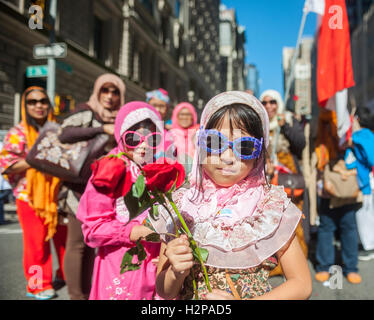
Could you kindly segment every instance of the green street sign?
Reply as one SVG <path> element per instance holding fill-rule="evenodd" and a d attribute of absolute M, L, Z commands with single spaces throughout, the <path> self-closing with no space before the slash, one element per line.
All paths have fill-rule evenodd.
<path fill-rule="evenodd" d="M 43 77 L 47 77 L 48 75 L 48 66 L 46 65 L 38 65 L 34 66 L 28 66 L 26 70 L 26 77 L 30 78 Z"/>
<path fill-rule="evenodd" d="M 72 66 L 66 63 L 59 60 L 56 60 L 56 66 L 57 68 L 67 72 L 67 73 L 72 74 L 73 69 Z"/>

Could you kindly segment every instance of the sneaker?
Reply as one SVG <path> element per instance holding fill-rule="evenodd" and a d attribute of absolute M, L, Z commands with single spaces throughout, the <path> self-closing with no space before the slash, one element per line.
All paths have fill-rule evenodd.
<path fill-rule="evenodd" d="M 353 272 L 349 273 L 348 272 L 347 279 L 348 281 L 353 284 L 360 284 L 362 280 L 361 276 L 357 273 Z"/>
<path fill-rule="evenodd" d="M 367 250 L 363 251 L 363 252 L 359 254 L 358 259 L 361 261 L 368 261 L 374 259 L 374 250 Z"/>
<path fill-rule="evenodd" d="M 324 282 L 329 280 L 330 276 L 330 273 L 325 271 L 321 272 L 317 272 L 315 275 L 315 279 L 319 282 L 325 283 Z"/>
<path fill-rule="evenodd" d="M 65 284 L 65 280 L 58 277 L 56 277 L 52 284 L 52 285 L 55 290 L 59 290 L 64 287 L 66 283 Z"/>
<path fill-rule="evenodd" d="M 40 300 L 47 300 L 52 299 L 56 297 L 57 297 L 57 295 L 54 289 L 49 289 L 45 290 L 35 294 L 29 292 L 25 295 L 28 297 L 31 297 Z"/>

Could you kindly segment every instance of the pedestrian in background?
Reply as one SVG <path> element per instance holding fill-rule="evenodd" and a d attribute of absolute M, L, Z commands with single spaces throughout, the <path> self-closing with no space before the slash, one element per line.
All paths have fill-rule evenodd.
<path fill-rule="evenodd" d="M 194 106 L 187 102 L 180 103 L 174 108 L 172 116 L 172 127 L 170 131 L 173 138 L 174 143 L 176 150 L 178 162 L 182 164 L 185 168 L 186 174 L 187 176 L 191 170 L 193 157 L 194 156 L 196 135 L 199 126 L 197 122 L 197 113 Z"/>
<path fill-rule="evenodd" d="M 356 111 L 357 121 L 354 127 L 352 136 L 348 142 L 348 148 L 345 155 L 345 164 L 348 169 L 356 169 L 357 173 L 357 179 L 358 185 L 363 195 L 363 206 L 356 214 L 356 220 L 360 239 L 364 250 L 357 258 L 362 261 L 368 261 L 374 259 L 374 184 L 373 178 L 374 166 L 374 113 L 367 108 L 361 107 Z"/>
<path fill-rule="evenodd" d="M 275 154 L 277 163 L 273 163 L 274 159 L 270 159 L 267 167 L 269 175 L 271 179 L 276 170 L 275 165 L 278 165 L 285 173 L 296 174 L 301 174 L 299 162 L 302 156 L 302 152 L 306 144 L 304 130 L 300 122 L 295 118 L 291 112 L 286 113 L 284 103 L 279 92 L 272 90 L 267 90 L 261 94 L 260 99 L 268 114 L 270 123 L 270 135 L 269 154 Z M 305 232 L 301 221 L 296 230 L 296 235 L 305 256 L 307 257 L 308 253 L 307 245 L 304 236 Z M 292 201 L 302 212 L 306 210 L 304 206 L 304 196 L 306 196 L 306 189 L 300 196 L 292 196 Z M 280 264 L 269 276 L 283 274 Z M 279 133 L 277 142 L 275 142 L 277 129 Z M 274 150 L 276 143 L 276 150 Z"/>
<path fill-rule="evenodd" d="M 164 125 L 165 129 L 170 130 L 171 128 L 172 121 L 169 119 L 167 119 L 168 112 L 170 101 L 170 99 L 168 93 L 165 89 L 160 88 L 146 93 L 146 102 L 153 106 L 160 114 L 162 119 L 163 122 L 164 120 Z"/>
<path fill-rule="evenodd" d="M 329 281 L 330 275 L 329 271 L 331 266 L 335 265 L 335 256 L 334 239 L 336 231 L 340 239 L 343 264 L 343 273 L 347 278 L 350 283 L 357 284 L 361 283 L 362 279 L 358 271 L 358 248 L 359 242 L 356 219 L 356 213 L 361 206 L 359 199 L 354 196 L 347 198 L 334 197 L 326 191 L 327 188 L 325 172 L 327 166 L 332 171 L 340 172 L 346 176 L 341 181 L 342 186 L 348 175 L 344 162 L 344 149 L 339 147 L 339 138 L 337 134 L 337 121 L 336 112 L 320 108 L 318 127 L 318 134 L 316 140 L 317 167 L 320 178 L 317 183 L 318 187 L 319 206 L 318 211 L 320 221 L 317 234 L 316 259 L 317 261 L 315 279 L 321 282 Z M 353 191 L 354 185 L 346 185 L 346 188 Z M 350 170 L 352 174 L 355 171 Z"/>
<path fill-rule="evenodd" d="M 169 131 L 172 127 L 172 120 L 166 120 L 167 118 L 170 101 L 167 91 L 161 88 L 158 89 L 154 90 L 146 93 L 146 102 L 152 106 L 159 112 L 164 123 L 165 135 L 164 140 L 164 145 L 155 156 L 156 160 L 163 157 L 170 159 L 176 159 L 176 151 L 173 139 L 173 137 Z"/>
<path fill-rule="evenodd" d="M 12 191 L 11 192 L 11 187 L 9 183 L 5 177 L 1 174 L 0 175 L 0 225 L 3 224 L 7 223 L 6 222 L 4 215 L 4 204 L 8 202 L 8 198 Z M 3 148 L 3 142 L 0 142 L 0 150 L 4 149 Z"/>
<path fill-rule="evenodd" d="M 106 154 L 115 145 L 114 134 L 114 125 L 115 119 L 120 108 L 124 104 L 125 98 L 125 85 L 121 79 L 117 76 L 112 74 L 104 74 L 96 79 L 94 86 L 93 92 L 88 101 L 77 106 L 76 110 L 65 118 L 62 124 L 62 132 L 58 139 L 63 143 L 74 143 L 80 141 L 87 141 L 99 134 L 108 134 L 111 138 L 106 147 L 102 151 L 102 155 Z M 85 244 L 80 221 L 76 219 L 76 214 L 81 196 L 85 189 L 86 183 L 82 184 L 64 183 L 65 203 L 63 210 L 68 214 L 68 232 L 65 259 L 65 274 L 69 295 L 72 300 L 87 300 L 90 292 L 94 260 L 95 256 L 95 250 Z"/>
<path fill-rule="evenodd" d="M 9 130 L 4 140 L 4 145 L 0 155 L 0 163 L 1 173 L 8 176 L 16 200 L 17 212 L 23 233 L 23 260 L 24 272 L 27 282 L 27 296 L 43 300 L 50 299 L 56 296 L 52 283 L 53 270 L 51 249 L 49 240 L 53 238 L 60 268 L 56 271 L 56 280 L 64 281 L 63 265 L 66 237 L 66 227 L 58 225 L 57 198 L 60 183 L 59 179 L 42 173 L 30 167 L 25 158 L 37 139 L 40 130 L 47 121 L 54 121 L 51 104 L 45 90 L 40 87 L 30 87 L 23 93 L 21 109 L 22 120 L 19 124 Z M 34 282 L 36 274 L 41 274 L 41 278 Z"/>

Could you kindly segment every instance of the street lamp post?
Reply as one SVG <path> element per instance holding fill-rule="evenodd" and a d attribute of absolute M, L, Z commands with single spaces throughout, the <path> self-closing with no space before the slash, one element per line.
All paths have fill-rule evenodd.
<path fill-rule="evenodd" d="M 56 61 L 54 57 L 49 57 L 48 60 L 48 67 L 47 88 L 47 92 L 52 104 L 54 104 L 55 95 L 56 79 Z M 56 43 L 55 42 L 55 24 L 57 8 L 57 0 L 51 0 L 50 3 L 50 7 L 49 14 L 51 27 L 50 34 L 50 44 Z"/>

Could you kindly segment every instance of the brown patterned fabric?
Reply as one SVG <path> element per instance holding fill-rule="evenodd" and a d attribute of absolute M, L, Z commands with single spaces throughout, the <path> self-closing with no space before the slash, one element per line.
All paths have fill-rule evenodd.
<path fill-rule="evenodd" d="M 278 263 L 277 257 L 273 256 L 264 261 L 262 264 L 254 268 L 237 270 L 235 269 L 223 269 L 211 267 L 207 267 L 208 278 L 212 289 L 218 289 L 226 291 L 231 294 L 233 294 L 227 281 L 226 276 L 226 270 L 229 275 L 241 299 L 250 299 L 257 296 L 260 296 L 272 290 L 272 288 L 268 281 L 270 271 L 274 269 Z M 196 264 L 191 271 L 189 276 L 185 280 L 184 285 L 178 299 L 187 300 L 195 299 L 193 283 L 193 274 L 197 284 L 198 300 L 205 299 L 208 292 L 200 265 Z"/>
<path fill-rule="evenodd" d="M 297 169 L 294 160 L 290 152 L 286 153 L 282 152 L 278 152 L 277 156 L 279 163 L 280 163 L 285 166 L 289 169 L 294 173 L 297 173 Z M 302 250 L 306 258 L 308 255 L 308 249 L 304 236 L 304 231 L 300 222 L 297 227 L 296 230 L 296 236 L 298 240 Z M 303 195 L 300 196 L 293 199 L 293 202 L 302 212 L 303 208 Z M 283 275 L 283 272 L 280 264 L 270 273 L 270 277 L 279 275 Z"/>

